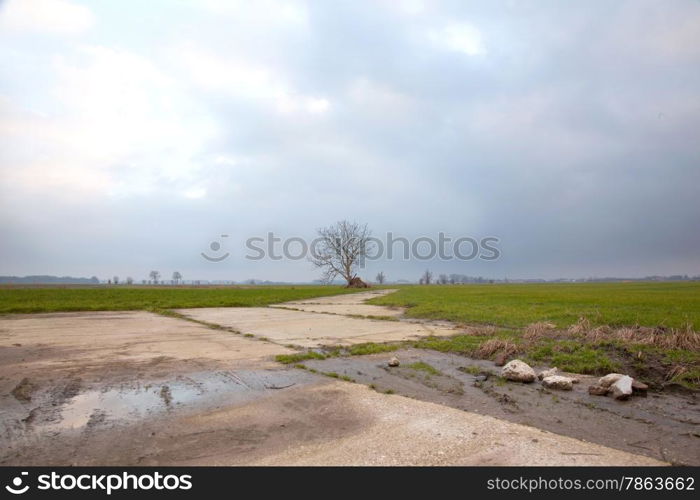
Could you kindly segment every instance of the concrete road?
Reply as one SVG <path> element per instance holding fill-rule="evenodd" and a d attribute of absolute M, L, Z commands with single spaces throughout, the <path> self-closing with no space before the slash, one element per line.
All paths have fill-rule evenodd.
<path fill-rule="evenodd" d="M 391 289 L 375 290 L 351 294 L 316 298 L 297 301 L 293 301 L 271 306 L 272 307 L 303 311 L 355 316 L 392 317 L 400 317 L 404 312 L 404 308 L 380 306 L 367 304 L 364 301 L 374 298 L 386 295 L 395 291 Z"/>

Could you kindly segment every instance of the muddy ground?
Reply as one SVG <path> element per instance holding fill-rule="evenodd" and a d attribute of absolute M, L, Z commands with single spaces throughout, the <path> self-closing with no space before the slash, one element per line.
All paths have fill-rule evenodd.
<path fill-rule="evenodd" d="M 425 350 L 409 349 L 387 354 L 304 361 L 306 367 L 324 373 L 332 373 L 351 378 L 358 383 L 371 385 L 379 392 L 388 392 L 547 430 L 556 433 L 677 464 L 700 465 L 700 409 L 697 394 L 689 392 L 649 392 L 647 397 L 634 397 L 627 401 L 617 401 L 610 397 L 590 396 L 586 390 L 598 377 L 575 375 L 581 380 L 572 391 L 548 390 L 538 382 L 527 384 L 505 382 L 496 374 L 501 370 L 490 361 L 472 359 L 462 356 Z M 427 363 L 441 373 L 435 374 L 406 366 L 418 362 Z M 399 367 L 392 368 L 387 365 L 387 359 L 395 354 L 402 363 Z"/>
<path fill-rule="evenodd" d="M 223 370 L 183 373 L 167 379 L 144 379 L 118 384 L 89 384 L 77 379 L 54 380 L 34 386 L 30 401 L 21 401 L 3 414 L 1 465 L 408 465 L 654 465 L 660 462 L 493 418 L 396 395 L 384 395 L 360 384 L 339 381 L 301 369 L 277 367 L 251 370 Z M 379 359 L 353 359 L 352 362 L 377 367 Z"/>

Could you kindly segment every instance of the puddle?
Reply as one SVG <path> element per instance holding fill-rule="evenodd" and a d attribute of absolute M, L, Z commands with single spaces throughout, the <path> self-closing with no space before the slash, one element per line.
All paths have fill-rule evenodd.
<path fill-rule="evenodd" d="M 122 420 L 137 419 L 145 414 L 163 406 L 163 401 L 159 394 L 159 388 L 124 391 L 115 389 L 104 391 L 90 391 L 77 395 L 61 408 L 58 422 L 54 422 L 45 426 L 47 430 L 77 429 L 86 426 L 90 421 L 93 415 L 98 412 L 113 419 Z"/>
<path fill-rule="evenodd" d="M 41 424 L 37 422 L 37 430 L 53 431 L 74 430 L 99 425 L 105 422 L 114 423 L 127 423 L 181 409 L 200 410 L 225 405 L 234 405 L 244 403 L 268 393 L 313 381 L 313 376 L 299 370 L 271 370 L 269 371 L 204 372 L 179 376 L 172 380 L 124 385 L 117 387 L 108 387 L 98 390 L 88 390 L 73 397 L 60 406 L 57 417 Z"/>

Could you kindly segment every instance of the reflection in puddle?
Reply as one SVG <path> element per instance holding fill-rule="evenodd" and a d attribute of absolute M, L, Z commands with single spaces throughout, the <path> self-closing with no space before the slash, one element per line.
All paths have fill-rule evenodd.
<path fill-rule="evenodd" d="M 47 430 L 56 430 L 78 429 L 105 421 L 113 422 L 118 421 L 127 422 L 167 412 L 177 408 L 191 407 L 199 409 L 225 404 L 229 405 L 246 402 L 266 391 L 287 387 L 313 379 L 307 374 L 299 370 L 279 370 L 273 371 L 205 372 L 181 376 L 169 381 L 146 383 L 138 383 L 84 392 L 75 396 L 63 405 L 60 412 L 60 419 L 43 426 Z"/>
<path fill-rule="evenodd" d="M 124 420 L 135 419 L 164 404 L 159 394 L 160 387 L 152 387 L 148 389 L 143 388 L 130 390 L 112 389 L 105 391 L 89 391 L 78 395 L 64 405 L 61 411 L 61 420 L 52 424 L 48 428 L 57 429 L 79 428 L 88 424 L 95 413 L 99 412 L 113 419 Z"/>

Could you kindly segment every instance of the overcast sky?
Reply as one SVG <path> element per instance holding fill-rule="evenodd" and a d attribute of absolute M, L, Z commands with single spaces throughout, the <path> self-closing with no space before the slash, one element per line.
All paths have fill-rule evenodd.
<path fill-rule="evenodd" d="M 496 261 L 374 262 L 360 274 L 370 279 L 382 268 L 390 279 L 416 279 L 423 269 L 500 278 L 618 276 L 685 273 L 700 274 L 700 2 L 695 0 L 565 1 L 220 1 L 4 0 L 0 8 L 0 273 L 146 278 L 152 268 L 167 277 L 177 269 L 188 279 L 249 279 L 310 280 L 319 276 L 307 261 L 247 261 L 244 240 L 273 231 L 277 236 L 313 238 L 315 229 L 345 218 L 367 223 L 377 236 L 434 237 L 441 231 L 453 237 L 498 237 L 502 257 Z M 201 254 L 231 254 L 220 263 L 208 262 Z M 209 248 L 212 241 L 222 242 L 217 253 Z"/>

